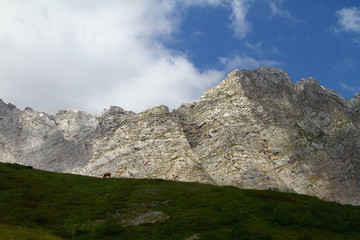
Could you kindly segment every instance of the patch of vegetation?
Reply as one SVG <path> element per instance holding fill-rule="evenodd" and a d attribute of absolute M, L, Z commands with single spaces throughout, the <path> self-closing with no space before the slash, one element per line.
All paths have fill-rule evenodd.
<path fill-rule="evenodd" d="M 274 191 L 243 190 L 233 187 L 221 187 L 203 184 L 166 181 L 162 180 L 105 179 L 46 172 L 11 164 L 0 164 L 0 180 L 2 184 L 0 190 L 0 239 L 131 239 L 184 239 L 196 236 L 200 239 L 274 239 L 360 239 L 360 207 L 322 201 L 314 197 Z M 153 223 L 139 220 L 139 225 L 128 225 L 130 220 L 150 212 L 161 212 L 169 217 Z"/>
<path fill-rule="evenodd" d="M 225 97 L 226 97 L 227 100 L 229 100 L 236 96 L 238 94 L 235 93 L 231 94 L 227 93 Z"/>
<path fill-rule="evenodd" d="M 313 143 L 318 143 L 326 136 L 327 136 L 324 132 L 320 131 L 316 136 L 313 136 L 307 132 L 303 130 L 300 126 L 301 125 L 295 124 L 295 126 L 298 130 L 298 133 L 301 138 L 305 138 L 309 143 L 310 146 Z"/>
<path fill-rule="evenodd" d="M 21 239 L 32 240 L 61 240 L 62 238 L 55 236 L 47 229 L 43 229 L 39 227 L 35 228 L 32 228 L 20 226 L 16 226 L 10 225 L 0 224 L 0 240 L 17 240 Z"/>
<path fill-rule="evenodd" d="M 298 133 L 301 138 L 305 138 L 311 145 L 312 141 L 313 143 L 314 141 L 310 135 L 306 132 L 297 124 L 294 126 L 298 129 Z"/>
<path fill-rule="evenodd" d="M 339 121 L 335 126 L 335 128 L 340 129 L 340 128 L 344 128 L 351 124 L 351 121 L 349 120 L 345 120 L 347 121 Z"/>
<path fill-rule="evenodd" d="M 229 146 L 230 148 L 240 146 L 241 148 L 242 144 L 238 144 L 234 143 Z"/>
<path fill-rule="evenodd" d="M 179 156 L 174 156 L 176 157 L 171 158 L 171 161 L 175 160 L 179 158 Z"/>

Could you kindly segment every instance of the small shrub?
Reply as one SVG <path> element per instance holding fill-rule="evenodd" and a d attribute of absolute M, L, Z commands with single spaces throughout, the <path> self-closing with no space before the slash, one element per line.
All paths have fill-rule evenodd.
<path fill-rule="evenodd" d="M 40 211 L 41 212 L 36 212 L 33 216 L 33 222 L 34 222 L 39 225 L 47 225 L 52 223 L 52 219 L 50 214 L 46 212 Z"/>
<path fill-rule="evenodd" d="M 52 231 L 55 235 L 60 237 L 64 239 L 71 239 L 73 237 L 71 232 L 68 230 L 64 228 L 59 228 L 61 229 L 56 229 Z"/>
<path fill-rule="evenodd" d="M 116 224 L 108 223 L 110 224 L 105 224 L 100 227 L 96 232 L 97 237 L 100 239 L 103 237 L 111 237 L 118 236 L 123 233 L 124 233 L 124 231 L 120 224 Z"/>
<path fill-rule="evenodd" d="M 242 239 L 249 234 L 249 230 L 248 230 L 247 226 L 241 223 L 237 223 L 232 226 L 231 227 L 231 236 L 235 239 Z"/>
<path fill-rule="evenodd" d="M 355 212 L 351 209 L 345 208 L 341 205 L 336 203 L 329 203 L 323 202 L 319 200 L 314 200 L 309 203 L 308 208 L 309 213 L 314 220 L 314 225 L 323 229 L 331 231 L 337 233 L 344 233 L 354 231 L 360 231 L 360 226 L 359 222 L 360 218 L 359 216 L 359 212 Z"/>
<path fill-rule="evenodd" d="M 36 192 L 26 189 L 22 192 L 22 199 L 26 201 L 37 201 L 41 200 L 41 195 L 36 193 Z"/>
<path fill-rule="evenodd" d="M 201 234 L 201 240 L 229 240 L 234 239 L 234 238 L 230 236 L 228 231 L 224 229 L 219 229 L 217 230 L 216 230 L 208 232 Z"/>
<path fill-rule="evenodd" d="M 74 231 L 74 235 L 76 236 L 83 235 L 87 235 L 90 231 L 89 230 L 81 229 L 77 229 Z"/>
<path fill-rule="evenodd" d="M 0 191 L 4 191 L 10 189 L 10 187 L 7 182 L 3 181 L 0 180 Z"/>
<path fill-rule="evenodd" d="M 298 236 L 298 240 L 311 240 L 310 234 L 307 232 L 303 232 Z"/>
<path fill-rule="evenodd" d="M 171 223 L 173 224 L 167 224 L 161 227 L 161 228 L 158 235 L 159 235 L 158 239 L 170 239 L 174 236 L 177 231 L 178 227 L 176 223 Z"/>
<path fill-rule="evenodd" d="M 314 225 L 315 225 L 315 223 L 313 219 L 313 216 L 307 212 L 306 214 L 303 214 L 299 220 L 299 224 L 304 227 L 310 227 Z"/>
<path fill-rule="evenodd" d="M 9 164 L 7 165 L 14 169 L 19 170 L 25 169 L 24 168 L 24 166 L 17 164 Z"/>
<path fill-rule="evenodd" d="M 278 224 L 281 225 L 286 226 L 290 226 L 295 224 L 298 223 L 296 212 L 297 212 L 296 208 L 291 204 L 284 202 L 282 203 L 281 203 L 274 209 L 273 214 L 273 221 Z"/>
<path fill-rule="evenodd" d="M 248 237 L 249 240 L 271 240 L 272 238 L 269 234 L 259 231 L 253 231 L 255 232 L 251 232 Z"/>

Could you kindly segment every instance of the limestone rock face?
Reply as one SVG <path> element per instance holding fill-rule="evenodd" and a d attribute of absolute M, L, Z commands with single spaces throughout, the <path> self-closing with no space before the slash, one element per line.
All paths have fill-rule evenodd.
<path fill-rule="evenodd" d="M 294 85 L 286 73 L 278 69 L 264 67 L 252 70 L 234 70 L 217 86 L 205 92 L 198 102 L 184 104 L 171 112 L 166 106 L 155 107 L 138 114 L 114 106 L 95 117 L 76 110 L 63 110 L 52 116 L 29 109 L 21 111 L 11 104 L 6 104 L 0 100 L 0 162 L 14 162 L 46 170 L 96 176 L 101 176 L 105 173 L 111 173 L 111 177 L 154 178 L 199 182 L 255 189 L 267 189 L 271 188 L 317 196 L 323 199 L 356 205 L 360 205 L 360 95 L 356 94 L 353 99 L 345 99 L 334 91 L 323 88 L 312 78 L 303 79 Z"/>
<path fill-rule="evenodd" d="M 360 158 L 359 111 L 360 103 L 358 98 L 345 99 L 333 91 L 325 89 L 319 85 L 315 79 L 309 78 L 293 84 L 287 74 L 277 69 L 263 67 L 252 71 L 233 71 L 222 83 L 206 92 L 199 102 L 192 104 L 185 104 L 172 112 L 180 123 L 193 150 L 206 170 L 217 184 L 259 189 L 276 188 L 283 191 L 293 191 L 299 193 L 317 196 L 324 199 L 333 200 L 343 203 L 360 204 Z"/>
<path fill-rule="evenodd" d="M 171 114 L 166 106 L 160 106 L 138 114 L 131 114 L 123 116 L 116 116 L 112 115 L 109 120 L 108 112 L 99 117 L 102 123 L 98 128 L 98 135 L 91 143 L 92 149 L 91 154 L 85 166 L 84 166 L 73 172 L 87 175 L 100 176 L 105 172 L 109 172 L 116 177 L 139 178 L 158 178 L 183 181 L 212 182 L 209 177 L 203 170 L 202 166 L 198 161 L 184 135 L 181 126 Z M 115 121 L 112 119 L 118 119 L 118 123 L 110 129 L 103 133 L 103 125 L 108 126 L 107 121 Z"/>
<path fill-rule="evenodd" d="M 77 110 L 61 110 L 54 116 L 29 110 L 21 111 L 12 105 L 6 104 L 0 101 L 0 161 L 30 165 L 36 168 L 51 171 L 73 173 L 94 176 L 101 176 L 105 173 L 111 173 L 111 177 L 146 178 L 155 178 L 185 181 L 192 181 L 208 183 L 214 183 L 204 171 L 196 156 L 193 152 L 182 130 L 181 126 L 170 113 L 168 107 L 164 106 L 153 108 L 138 114 L 127 112 L 120 108 L 114 106 L 97 116 L 89 115 Z"/>

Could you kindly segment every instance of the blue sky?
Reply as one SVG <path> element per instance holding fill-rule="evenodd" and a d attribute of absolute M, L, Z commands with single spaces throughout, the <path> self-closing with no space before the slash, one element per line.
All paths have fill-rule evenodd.
<path fill-rule="evenodd" d="M 174 108 L 185 102 L 197 101 L 205 90 L 216 85 L 231 71 L 237 69 L 251 69 L 265 65 L 285 70 L 294 82 L 307 77 L 314 77 L 325 87 L 335 90 L 348 99 L 360 90 L 360 2 L 356 0 L 337 1 L 333 0 L 306 1 L 284 0 L 141 0 L 51 0 L 1 0 L 0 5 L 0 98 L 21 108 L 30 106 L 36 110 L 54 114 L 60 109 L 75 108 L 95 114 L 110 106 L 115 105 L 138 112 L 162 104 Z"/>
<path fill-rule="evenodd" d="M 222 68 L 218 58 L 239 56 L 243 58 L 252 58 L 269 65 L 281 68 L 288 72 L 294 82 L 307 77 L 314 77 L 325 87 L 337 90 L 343 97 L 353 97 L 355 91 L 360 91 L 360 1 L 322 1 L 249 1 L 246 19 L 251 27 L 244 37 L 236 37 L 231 29 L 226 27 L 229 23 L 228 17 L 231 13 L 231 9 L 205 8 L 192 8 L 188 10 L 178 36 L 183 41 L 169 46 L 180 51 L 188 52 L 190 60 L 200 69 L 212 67 Z M 346 31 L 344 26 L 339 23 L 341 16 L 338 12 L 342 9 L 349 9 L 356 8 L 354 17 L 357 17 L 357 30 Z"/>

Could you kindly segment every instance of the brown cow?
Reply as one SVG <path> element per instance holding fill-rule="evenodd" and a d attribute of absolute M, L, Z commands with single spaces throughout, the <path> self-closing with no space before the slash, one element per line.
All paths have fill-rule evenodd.
<path fill-rule="evenodd" d="M 103 176 L 103 178 L 109 177 L 110 178 L 111 177 L 111 173 L 105 173 Z"/>

